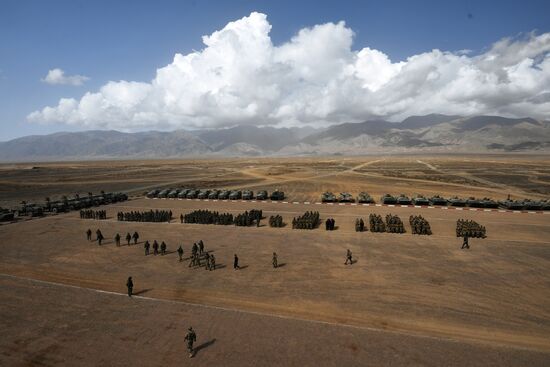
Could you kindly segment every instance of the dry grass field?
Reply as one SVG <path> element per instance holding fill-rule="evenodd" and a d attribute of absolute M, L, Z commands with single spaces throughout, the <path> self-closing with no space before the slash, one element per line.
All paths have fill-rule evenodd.
<path fill-rule="evenodd" d="M 535 156 L 415 156 L 411 157 L 352 157 L 174 161 L 105 162 L 17 165 L 1 165 L 0 206 L 16 205 L 21 199 L 36 200 L 76 192 L 125 190 L 134 196 L 133 200 L 104 207 L 109 219 L 101 221 L 83 220 L 74 212 L 0 226 L 0 327 L 4 332 L 0 344 L 0 365 L 20 366 L 95 365 L 181 365 L 298 366 L 311 365 L 520 366 L 545 366 L 550 365 L 550 214 L 349 205 L 316 205 L 322 191 L 368 191 L 377 200 L 384 192 L 427 195 L 532 198 L 550 198 L 550 158 Z M 335 217 L 337 229 L 329 233 L 322 227 L 310 231 L 268 227 L 245 227 L 168 223 L 116 222 L 116 211 L 170 209 L 177 216 L 201 208 L 236 214 L 253 208 L 262 209 L 265 216 L 281 214 L 286 222 L 307 210 L 319 210 L 322 219 Z M 287 192 L 288 203 L 144 199 L 139 196 L 152 187 L 181 186 L 279 190 Z M 408 233 L 401 234 L 354 232 L 355 217 L 367 218 L 370 213 L 400 215 Z M 187 259 L 192 243 L 201 239 L 216 257 L 218 269 L 190 268 L 187 260 L 180 264 L 175 250 L 181 243 Z M 487 227 L 487 239 L 470 239 L 471 250 L 462 250 L 454 229 L 458 218 L 472 219 Z M 431 224 L 433 236 L 411 235 L 408 216 L 421 213 Z M 188 359 L 183 338 L 189 324 L 198 330 L 197 357 Z M 167 256 L 144 256 L 143 240 L 167 242 Z M 139 245 L 115 247 L 113 236 L 137 230 L 141 236 Z M 107 239 L 102 247 L 85 239 L 86 229 L 100 229 Z M 127 276 L 133 276 L 138 296 L 131 299 L 124 295 Z M 278 252 L 281 268 L 271 268 L 271 252 Z M 353 252 L 356 264 L 344 266 L 347 248 Z M 242 270 L 232 270 L 233 253 L 239 254 Z"/>

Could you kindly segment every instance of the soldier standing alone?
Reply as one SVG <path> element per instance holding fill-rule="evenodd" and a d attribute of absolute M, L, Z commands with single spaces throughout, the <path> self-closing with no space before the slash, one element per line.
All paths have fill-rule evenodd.
<path fill-rule="evenodd" d="M 463 243 L 461 249 L 466 249 L 464 248 L 468 249 L 470 248 L 469 245 L 468 237 L 466 234 L 463 239 Z"/>
<path fill-rule="evenodd" d="M 128 276 L 127 284 L 126 284 L 128 291 L 128 296 L 131 297 L 133 292 L 133 283 L 131 275 L 129 278 Z"/>
<path fill-rule="evenodd" d="M 278 266 L 278 261 L 276 252 L 273 252 L 272 262 L 273 268 L 277 268 Z"/>
<path fill-rule="evenodd" d="M 351 266 L 353 264 L 352 255 L 351 251 L 348 248 L 347 252 L 345 265 L 349 264 L 347 263 L 349 262 Z"/>
<path fill-rule="evenodd" d="M 116 246 L 120 246 L 120 241 L 121 237 L 119 233 L 118 232 L 115 236 L 115 240 Z"/>
<path fill-rule="evenodd" d="M 236 270 L 240 269 L 239 263 L 239 259 L 236 253 L 234 256 L 234 270 Z"/>
<path fill-rule="evenodd" d="M 92 233 L 91 229 L 88 229 L 86 232 L 88 242 L 89 241 L 93 240 L 92 239 Z"/>
<path fill-rule="evenodd" d="M 101 245 L 102 245 L 102 241 L 104 238 L 104 237 L 99 229 L 96 232 L 98 244 Z"/>
<path fill-rule="evenodd" d="M 193 329 L 192 327 L 189 327 L 187 335 L 186 334 L 185 339 L 187 342 L 187 346 L 189 354 L 189 357 L 192 358 L 194 354 L 193 345 L 193 344 L 196 340 L 196 334 Z"/>
<path fill-rule="evenodd" d="M 179 260 L 181 263 L 183 259 L 183 255 L 184 251 L 181 245 L 180 245 L 178 249 L 177 250 L 179 256 Z"/>

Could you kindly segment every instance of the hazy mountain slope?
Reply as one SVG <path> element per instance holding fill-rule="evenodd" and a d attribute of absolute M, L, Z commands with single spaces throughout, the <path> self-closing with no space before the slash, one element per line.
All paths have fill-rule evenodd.
<path fill-rule="evenodd" d="M 400 129 L 416 129 L 436 125 L 441 123 L 448 122 L 461 118 L 461 116 L 453 116 L 438 114 L 430 114 L 423 116 L 411 116 L 403 120 L 400 125 Z"/>

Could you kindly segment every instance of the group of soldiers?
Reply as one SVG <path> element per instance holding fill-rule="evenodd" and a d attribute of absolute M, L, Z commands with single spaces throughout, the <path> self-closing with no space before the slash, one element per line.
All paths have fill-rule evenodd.
<path fill-rule="evenodd" d="M 106 210 L 94 210 L 88 209 L 86 210 L 80 210 L 80 219 L 87 219 L 102 220 L 107 219 L 107 214 Z"/>
<path fill-rule="evenodd" d="M 318 211 L 306 211 L 303 215 L 298 217 L 294 217 L 292 223 L 292 229 L 313 229 L 317 228 L 320 222 L 320 216 Z"/>
<path fill-rule="evenodd" d="M 272 214 L 269 219 L 269 223 L 270 227 L 275 227 L 280 228 L 284 226 L 284 224 L 282 216 L 277 214 L 278 215 L 273 216 Z"/>
<path fill-rule="evenodd" d="M 369 221 L 370 231 L 373 232 L 386 232 L 386 226 L 380 214 L 371 213 L 370 215 L 369 213 Z"/>
<path fill-rule="evenodd" d="M 456 237 L 461 237 L 486 238 L 486 230 L 485 226 L 483 226 L 472 220 L 458 219 L 456 227 Z"/>
<path fill-rule="evenodd" d="M 405 233 L 405 229 L 402 220 L 396 215 L 395 215 L 390 214 L 386 215 L 386 232 L 393 233 Z"/>
<path fill-rule="evenodd" d="M 424 218 L 420 215 L 416 216 L 411 215 L 409 218 L 409 222 L 411 227 L 412 233 L 412 234 L 425 235 L 431 235 L 432 233 L 429 222 Z"/>
<path fill-rule="evenodd" d="M 220 213 L 216 211 L 204 210 L 196 210 L 186 214 L 180 214 L 180 223 L 206 224 L 229 225 L 234 224 L 234 218 L 232 214 L 228 213 Z"/>
<path fill-rule="evenodd" d="M 121 212 L 117 212 L 117 217 L 118 221 L 148 222 L 169 222 L 172 218 L 172 210 L 160 210 L 156 209 L 158 210 L 154 210 L 139 212 L 141 211 Z"/>
<path fill-rule="evenodd" d="M 96 232 L 96 240 L 98 243 L 98 245 L 102 245 L 102 241 L 104 240 L 104 237 L 100 229 L 97 229 Z M 88 229 L 86 232 L 86 236 L 88 241 L 92 241 L 92 233 L 91 229 Z"/>
<path fill-rule="evenodd" d="M 250 226 L 254 224 L 258 227 L 260 226 L 260 222 L 262 218 L 262 210 L 259 210 L 253 209 L 249 211 L 246 211 L 243 213 L 237 215 L 234 220 L 234 224 L 237 226 Z"/>
<path fill-rule="evenodd" d="M 153 251 L 153 255 L 165 255 L 167 250 L 167 244 L 163 241 L 162 240 L 160 246 L 159 243 L 155 240 L 154 240 L 152 245 Z M 144 244 L 145 256 L 148 256 L 150 253 L 150 249 L 151 245 L 149 241 L 147 239 Z"/>
<path fill-rule="evenodd" d="M 204 243 L 200 239 L 198 243 L 194 243 L 191 250 L 191 254 L 190 258 L 189 267 L 199 267 L 203 266 L 202 260 L 204 260 L 204 264 L 205 270 L 211 271 L 216 269 L 216 260 L 214 255 L 205 250 Z M 180 261 L 182 261 L 183 250 L 180 245 L 178 252 L 180 255 Z"/>
<path fill-rule="evenodd" d="M 356 218 L 355 225 L 355 231 L 358 232 L 362 232 L 366 230 L 365 224 L 362 218 Z"/>
<path fill-rule="evenodd" d="M 335 220 L 332 218 L 327 218 L 327 220 L 325 222 L 325 228 L 327 231 L 331 231 L 335 229 Z"/>

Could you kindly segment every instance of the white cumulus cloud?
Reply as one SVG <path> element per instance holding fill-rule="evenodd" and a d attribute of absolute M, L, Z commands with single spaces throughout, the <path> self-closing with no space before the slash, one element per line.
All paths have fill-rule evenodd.
<path fill-rule="evenodd" d="M 65 75 L 65 73 L 62 69 L 56 68 L 48 71 L 48 73 L 45 78 L 42 79 L 43 82 L 54 85 L 58 84 L 67 85 L 79 86 L 89 79 L 88 77 L 80 75 Z"/>
<path fill-rule="evenodd" d="M 411 115 L 438 113 L 467 115 L 478 114 L 493 114 L 549 118 L 550 109 L 550 34 L 529 34 L 520 39 L 504 39 L 497 42 L 482 54 L 477 55 L 461 50 L 454 52 L 435 50 L 408 57 L 405 61 L 394 62 L 381 51 L 367 47 L 357 50 L 352 49 L 354 33 L 344 22 L 322 24 L 300 30 L 292 39 L 278 46 L 274 46 L 269 35 L 271 27 L 265 14 L 252 13 L 203 38 L 204 49 L 184 55 L 177 53 L 170 64 L 157 70 L 155 78 L 149 82 L 111 81 L 96 91 L 86 93 L 80 99 L 64 98 L 55 106 L 43 108 L 28 115 L 28 121 L 64 123 L 96 128 L 111 128 L 123 130 L 139 130 L 153 128 L 191 128 L 220 127 L 242 124 L 285 126 L 322 125 L 333 123 L 359 121 L 375 117 L 398 120 Z"/>

